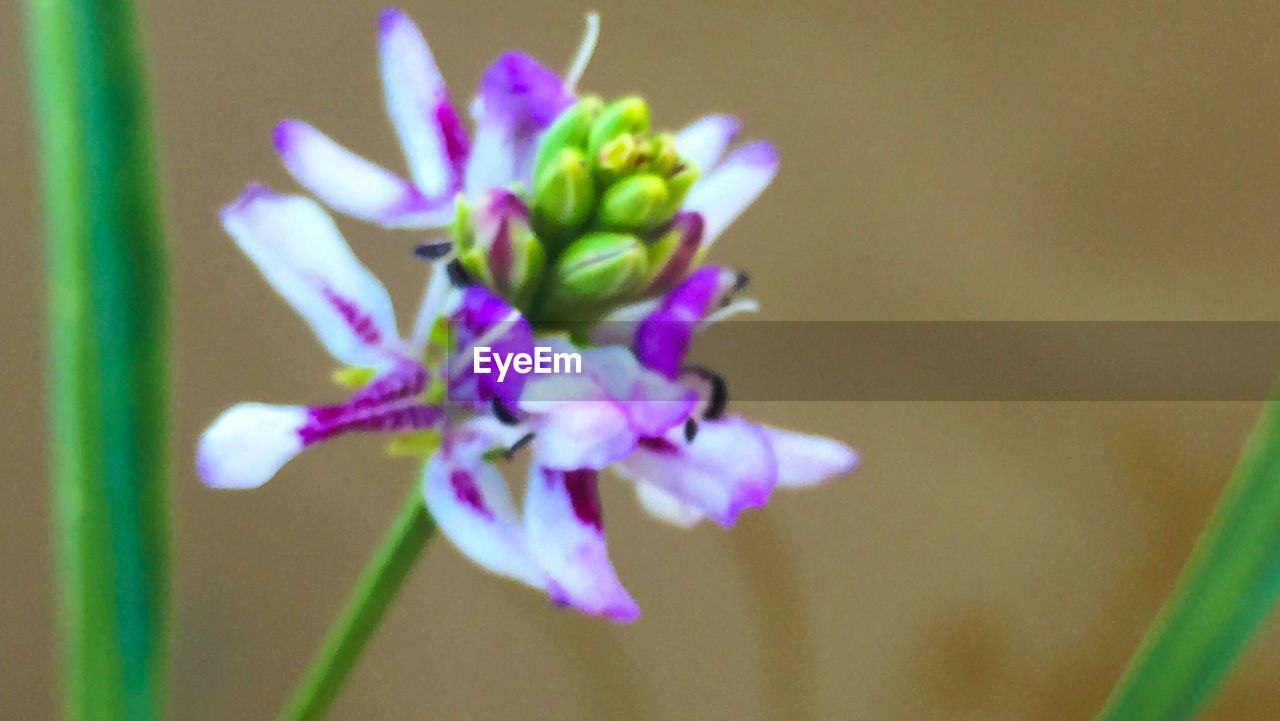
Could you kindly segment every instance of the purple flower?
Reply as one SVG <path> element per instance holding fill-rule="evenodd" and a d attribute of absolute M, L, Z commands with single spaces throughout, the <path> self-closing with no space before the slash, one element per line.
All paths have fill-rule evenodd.
<path fill-rule="evenodd" d="M 778 156 L 770 144 L 755 140 L 730 151 L 740 124 L 728 116 L 710 115 L 673 134 L 649 134 L 647 104 L 630 97 L 606 107 L 600 99 L 578 100 L 574 88 L 594 45 L 594 24 L 565 80 L 524 53 L 507 52 L 486 70 L 470 110 L 475 125 L 470 135 L 458 116 L 422 33 L 400 10 L 388 9 L 379 23 L 381 75 L 387 110 L 405 155 L 409 179 L 360 157 L 300 120 L 283 121 L 274 138 L 287 170 L 315 196 L 340 212 L 390 228 L 451 228 L 453 242 L 421 246 L 421 254 L 436 261 L 411 333 L 401 337 L 386 289 L 356 258 L 325 209 L 306 197 L 277 194 L 255 183 L 221 213 L 224 227 L 273 287 L 298 311 L 336 361 L 352 392 L 342 403 L 317 405 L 236 404 L 219 416 L 200 438 L 196 463 L 204 482 L 214 488 L 254 488 L 266 482 L 304 448 L 348 432 L 392 433 L 395 448 L 421 455 L 423 497 L 446 537 L 478 566 L 544 591 L 553 602 L 621 621 L 635 619 L 639 610 L 610 563 L 597 484 L 608 467 L 633 483 L 641 505 L 659 519 L 686 526 L 706 517 L 728 527 L 744 509 L 763 505 L 776 487 L 812 485 L 854 466 L 854 451 L 834 440 L 754 424 L 726 412 L 725 383 L 713 372 L 685 364 L 693 335 L 723 318 L 756 306 L 741 294 L 742 274 L 701 263 L 712 244 L 771 182 Z M 581 368 L 548 374 L 519 371 L 503 377 L 477 369 L 480 349 L 508 357 L 532 354 L 536 347 L 581 360 Z M 498 463 L 525 447 L 531 456 L 524 498 L 518 507 Z M 596 319 L 574 329 L 548 307 Z M 536 184 L 547 194 L 529 196 Z"/>

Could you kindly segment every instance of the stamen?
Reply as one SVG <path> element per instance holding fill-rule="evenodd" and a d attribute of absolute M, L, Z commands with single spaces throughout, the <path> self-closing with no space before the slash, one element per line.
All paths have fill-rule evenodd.
<path fill-rule="evenodd" d="M 475 284 L 474 281 L 469 273 L 462 265 L 459 259 L 455 258 L 450 261 L 446 267 L 450 281 L 457 287 L 462 288 Z"/>
<path fill-rule="evenodd" d="M 504 459 L 509 461 L 513 459 L 514 455 L 533 440 L 535 435 L 534 433 L 528 433 L 519 439 L 503 452 Z"/>
<path fill-rule="evenodd" d="M 494 415 L 499 421 L 505 425 L 512 426 L 520 424 L 520 420 L 499 398 L 495 397 L 491 401 L 491 408 Z"/>
<path fill-rule="evenodd" d="M 748 272 L 739 270 L 736 275 L 733 287 L 735 291 L 740 291 L 744 289 L 749 285 L 750 277 Z"/>
<path fill-rule="evenodd" d="M 694 373 L 709 384 L 709 395 L 703 415 L 704 420 L 714 420 L 723 416 L 727 406 L 729 396 L 727 383 L 721 375 L 707 368 L 700 366 L 688 366 L 682 372 Z"/>
<path fill-rule="evenodd" d="M 429 261 L 434 261 L 443 258 L 449 254 L 453 246 L 451 241 L 446 240 L 420 244 L 415 247 L 414 252 L 417 257 Z"/>
<path fill-rule="evenodd" d="M 600 29 L 600 17 L 597 11 L 589 11 L 585 18 L 586 26 L 582 40 L 565 76 L 565 84 L 568 91 L 573 93 L 578 82 L 585 71 L 594 52 L 598 40 Z"/>
<path fill-rule="evenodd" d="M 694 439 L 698 430 L 698 423 L 691 417 L 686 420 L 684 427 L 684 436 L 687 443 L 691 443 Z"/>

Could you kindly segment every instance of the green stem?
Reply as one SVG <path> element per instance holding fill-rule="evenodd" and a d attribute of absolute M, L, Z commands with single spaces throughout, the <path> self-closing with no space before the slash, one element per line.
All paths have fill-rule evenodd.
<path fill-rule="evenodd" d="M 168 532 L 165 487 L 167 419 L 166 277 L 160 215 L 156 198 L 150 124 L 133 8 L 127 0 L 27 0 L 31 76 L 39 131 L 49 296 L 52 490 L 62 642 L 62 675 L 65 718 L 75 721 L 146 721 L 163 715 L 168 595 Z"/>
<path fill-rule="evenodd" d="M 1222 497 L 1185 566 L 1175 588 L 1157 616 L 1099 717 L 1097 721 L 1183 721 L 1195 717 L 1212 697 L 1280 596 L 1280 402 L 1273 400 L 1266 403 Z"/>
<path fill-rule="evenodd" d="M 414 565 L 416 560 L 435 532 L 435 524 L 424 504 L 420 489 L 415 485 L 405 500 L 398 515 L 383 541 L 365 568 L 345 609 L 331 628 L 281 717 L 281 721 L 314 721 L 322 718 L 336 696 Z"/>

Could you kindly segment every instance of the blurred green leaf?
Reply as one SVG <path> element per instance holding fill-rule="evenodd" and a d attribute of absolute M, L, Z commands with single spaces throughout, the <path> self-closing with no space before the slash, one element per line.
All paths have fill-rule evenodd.
<path fill-rule="evenodd" d="M 126 0 L 27 0 L 31 76 L 40 141 L 49 298 L 52 489 L 58 568 L 65 718 L 77 721 L 151 720 L 163 716 L 168 587 L 168 532 L 165 490 L 166 401 L 165 267 L 151 148 L 151 134 L 133 9 Z"/>
<path fill-rule="evenodd" d="M 1097 721 L 1181 721 L 1195 717 L 1204 707 L 1272 608 L 1280 592 L 1280 401 L 1266 402 L 1222 497 L 1187 562 L 1176 585 L 1099 716 Z"/>

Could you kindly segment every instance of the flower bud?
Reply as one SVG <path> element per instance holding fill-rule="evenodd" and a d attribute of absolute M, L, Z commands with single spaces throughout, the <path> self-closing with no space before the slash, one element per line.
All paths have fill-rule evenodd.
<path fill-rule="evenodd" d="M 614 184 L 603 194 L 597 216 L 603 225 L 610 228 L 641 231 L 653 228 L 668 218 L 671 212 L 667 184 L 662 178 L 651 174 L 641 174 L 629 177 Z"/>
<path fill-rule="evenodd" d="M 701 214 L 690 212 L 681 212 L 674 217 L 660 236 L 648 246 L 650 279 L 644 291 L 646 295 L 664 292 L 675 286 L 699 260 L 704 224 Z"/>
<path fill-rule="evenodd" d="M 595 202 L 595 185 L 583 151 L 574 148 L 566 147 L 561 149 L 555 159 L 546 164 L 541 174 L 536 177 L 533 198 L 533 207 L 535 222 L 541 234 L 554 245 L 554 239 L 571 237 L 589 218 Z"/>
<path fill-rule="evenodd" d="M 466 269 L 494 291 L 518 304 L 531 294 L 540 278 L 545 260 L 543 246 L 529 226 L 529 212 L 518 196 L 506 190 L 495 189 L 487 192 L 478 205 L 468 210 L 460 208 L 455 226 L 459 260 Z"/>
<path fill-rule="evenodd" d="M 604 143 L 594 158 L 596 180 L 601 187 L 607 186 L 636 171 L 644 164 L 645 158 L 642 145 L 636 136 L 628 133 L 616 137 Z"/>
<path fill-rule="evenodd" d="M 587 143 L 588 157 L 596 158 L 604 143 L 624 134 L 640 135 L 646 133 L 649 127 L 649 112 L 647 104 L 643 99 L 635 96 L 630 96 L 613 101 L 604 108 L 590 130 Z"/>
<path fill-rule="evenodd" d="M 678 170 L 681 163 L 681 158 L 676 148 L 674 135 L 667 133 L 663 133 L 654 136 L 650 139 L 651 151 L 649 162 L 650 171 L 662 177 L 668 177 Z"/>
<path fill-rule="evenodd" d="M 544 133 L 539 143 L 535 158 L 533 175 L 535 179 L 541 176 L 546 166 L 557 158 L 563 149 L 570 148 L 585 150 L 588 136 L 593 125 L 603 109 L 603 102 L 598 96 L 587 96 L 562 112 Z"/>
<path fill-rule="evenodd" d="M 631 292 L 644 280 L 648 265 L 646 249 L 639 239 L 630 234 L 609 232 L 591 232 L 580 237 L 564 250 L 551 274 L 550 285 L 547 289 L 547 307 L 552 310 L 598 306 Z"/>
<path fill-rule="evenodd" d="M 678 211 L 690 189 L 700 176 L 700 170 L 692 161 L 682 160 L 673 169 L 673 174 L 668 177 L 666 186 L 668 191 L 667 212 L 668 216 Z"/>

